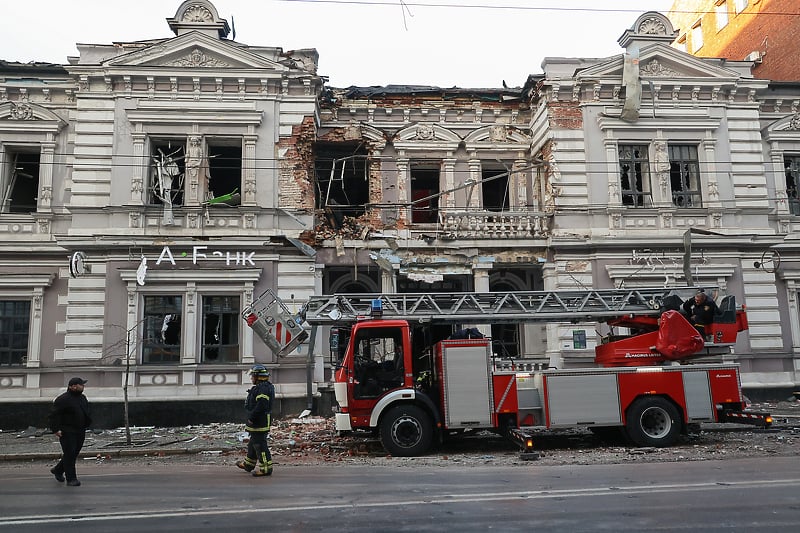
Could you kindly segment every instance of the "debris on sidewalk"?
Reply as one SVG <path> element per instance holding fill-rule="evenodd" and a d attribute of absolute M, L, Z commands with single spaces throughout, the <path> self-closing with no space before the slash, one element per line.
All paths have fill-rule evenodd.
<path fill-rule="evenodd" d="M 732 428 L 730 424 L 703 424 L 700 431 L 688 434 L 678 446 L 665 449 L 634 448 L 602 441 L 586 430 L 550 431 L 543 429 L 537 431 L 536 446 L 540 457 L 536 464 L 603 464 L 634 460 L 639 462 L 682 461 L 780 455 L 800 455 L 800 401 L 791 401 L 752 405 L 753 409 L 772 412 L 776 422 L 776 431 L 758 431 L 751 427 Z M 376 434 L 365 432 L 340 434 L 335 430 L 333 417 L 314 416 L 304 411 L 299 415 L 273 421 L 268 444 L 277 465 L 332 464 L 343 461 L 364 464 L 385 464 L 389 460 L 393 466 L 468 464 L 520 464 L 518 447 L 490 432 L 482 432 L 466 438 L 449 440 L 440 450 L 424 457 L 394 458 L 384 450 Z M 211 423 L 164 428 L 139 426 L 130 428 L 132 444 L 128 446 L 125 428 L 95 429 L 88 433 L 82 456 L 99 461 L 110 461 L 116 464 L 126 461 L 192 461 L 204 464 L 231 464 L 244 457 L 249 437 L 242 423 Z M 33 454 L 55 459 L 60 453 L 58 439 L 47 430 L 29 427 L 17 432 L 0 432 L 0 456 L 7 460 Z"/>

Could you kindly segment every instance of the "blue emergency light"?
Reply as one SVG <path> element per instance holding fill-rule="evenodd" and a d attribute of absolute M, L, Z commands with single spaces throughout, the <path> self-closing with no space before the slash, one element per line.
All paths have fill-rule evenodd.
<path fill-rule="evenodd" d="M 371 315 L 377 318 L 381 317 L 383 312 L 382 301 L 381 299 L 373 299 L 371 302 Z"/>

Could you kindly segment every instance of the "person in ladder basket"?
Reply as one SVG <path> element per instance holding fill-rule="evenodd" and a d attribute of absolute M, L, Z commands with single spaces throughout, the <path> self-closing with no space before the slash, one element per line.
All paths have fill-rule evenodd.
<path fill-rule="evenodd" d="M 699 333 L 705 337 L 705 327 L 711 324 L 717 311 L 717 306 L 714 300 L 707 295 L 703 289 L 699 289 L 693 298 L 687 299 L 683 306 L 683 310 L 689 322 L 697 329 Z"/>
<path fill-rule="evenodd" d="M 246 430 L 249 434 L 249 440 L 247 448 L 247 456 L 244 460 L 236 462 L 236 466 L 248 472 L 257 477 L 271 475 L 273 471 L 273 464 L 267 441 L 271 422 L 271 410 L 274 397 L 274 385 L 269 381 L 270 372 L 264 365 L 254 365 L 250 371 L 251 381 L 253 385 L 248 391 L 245 407 L 247 414 Z"/>

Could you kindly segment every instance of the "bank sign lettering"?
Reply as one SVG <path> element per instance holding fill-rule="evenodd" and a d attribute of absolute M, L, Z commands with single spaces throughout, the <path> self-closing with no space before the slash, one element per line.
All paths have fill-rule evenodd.
<path fill-rule="evenodd" d="M 224 260 L 226 266 L 255 266 L 253 259 L 255 252 L 229 252 L 215 251 L 207 252 L 209 246 L 193 246 L 191 254 L 192 264 L 198 264 L 198 261 L 209 260 Z M 176 266 L 176 262 L 172 252 L 168 246 L 164 246 L 155 265 L 161 265 L 163 261 L 169 263 L 173 266 Z M 180 253 L 180 257 L 188 257 L 188 253 L 184 251 Z"/>

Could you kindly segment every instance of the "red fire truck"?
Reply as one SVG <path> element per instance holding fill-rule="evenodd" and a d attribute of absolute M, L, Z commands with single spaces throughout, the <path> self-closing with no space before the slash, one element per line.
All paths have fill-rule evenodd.
<path fill-rule="evenodd" d="M 748 412 L 741 388 L 738 364 L 714 362 L 688 364 L 689 359 L 729 352 L 738 332 L 748 329 L 745 310 L 736 307 L 733 295 L 721 299 L 716 320 L 701 333 L 680 314 L 681 297 L 693 289 L 622 289 L 474 293 L 390 294 L 344 294 L 312 297 L 296 315 L 291 313 L 270 289 L 243 312 L 243 318 L 277 355 L 285 356 L 308 338 L 303 323 L 312 327 L 309 357 L 313 357 L 314 329 L 324 326 L 330 327 L 330 347 L 335 367 L 336 427 L 338 431 L 369 430 L 378 433 L 386 450 L 396 456 L 422 455 L 447 436 L 474 430 L 490 430 L 505 433 L 521 445 L 524 453 L 532 453 L 531 428 L 588 428 L 600 434 L 616 433 L 638 446 L 670 446 L 691 426 L 703 422 L 736 422 L 767 426 L 772 422 L 768 414 Z M 612 332 L 602 338 L 595 355 L 596 367 L 579 369 L 521 368 L 493 356 L 491 339 L 483 337 L 474 325 L 490 323 L 518 323 L 539 321 L 566 323 L 606 322 Z M 453 334 L 439 340 L 443 330 Z"/>

